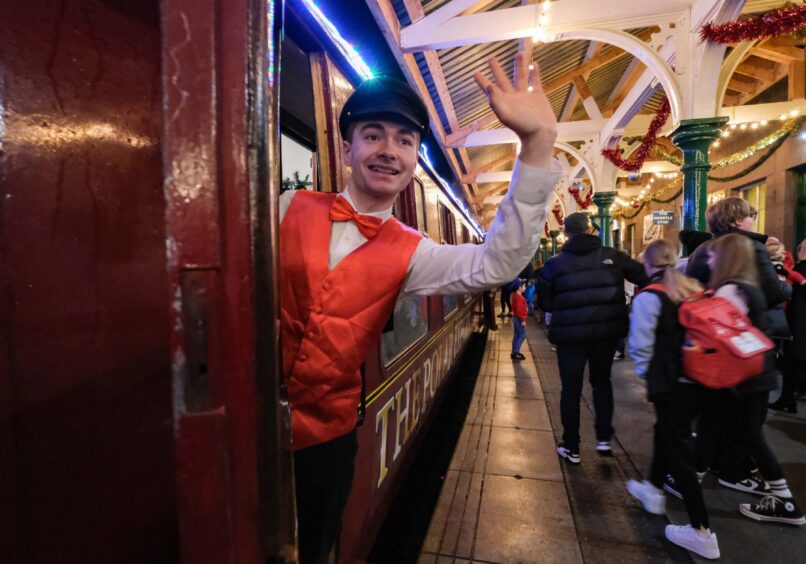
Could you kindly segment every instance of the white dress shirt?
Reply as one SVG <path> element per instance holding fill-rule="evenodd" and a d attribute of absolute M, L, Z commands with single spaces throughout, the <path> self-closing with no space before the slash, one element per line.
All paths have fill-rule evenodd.
<path fill-rule="evenodd" d="M 447 245 L 437 243 L 427 237 L 423 237 L 410 260 L 407 278 L 402 289 L 402 294 L 434 295 L 473 292 L 496 287 L 513 280 L 532 258 L 540 240 L 553 190 L 561 174 L 560 164 L 554 161 L 552 172 L 524 164 L 518 159 L 515 164 L 512 180 L 508 192 L 501 202 L 495 218 L 482 244 Z M 329 266 L 331 270 L 346 256 L 367 241 L 353 222 L 333 222 L 330 241 Z M 281 223 L 296 191 L 287 191 L 280 196 L 280 219 Z M 361 214 L 377 217 L 384 221 L 392 217 L 392 208 L 379 212 Z M 354 207 L 347 186 L 341 194 Z"/>

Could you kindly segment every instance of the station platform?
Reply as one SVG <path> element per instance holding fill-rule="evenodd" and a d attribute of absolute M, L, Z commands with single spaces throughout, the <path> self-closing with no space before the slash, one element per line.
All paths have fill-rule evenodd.
<path fill-rule="evenodd" d="M 581 465 L 572 465 L 559 459 L 554 448 L 562 433 L 559 410 L 560 381 L 555 357 L 542 325 L 529 317 L 523 362 L 510 360 L 512 328 L 508 319 L 490 333 L 467 413 L 420 550 L 418 563 L 479 562 L 494 563 L 535 562 L 546 563 L 679 562 L 706 561 L 664 540 L 665 524 L 688 522 L 682 502 L 668 495 L 666 517 L 647 514 L 627 493 L 624 484 L 629 479 L 641 479 L 648 474 L 652 450 L 653 407 L 646 401 L 644 383 L 636 377 L 628 360 L 614 362 L 615 430 L 612 456 L 599 456 L 594 448 L 592 399 L 587 385 L 583 396 L 581 430 Z M 707 475 L 703 487 L 714 530 L 718 533 L 723 562 L 740 563 L 806 562 L 806 529 L 752 522 L 738 514 L 738 504 L 761 498 L 718 487 L 715 476 Z M 781 461 L 796 497 L 806 504 L 806 419 L 801 415 L 782 415 L 771 412 L 767 425 L 766 435 Z"/>

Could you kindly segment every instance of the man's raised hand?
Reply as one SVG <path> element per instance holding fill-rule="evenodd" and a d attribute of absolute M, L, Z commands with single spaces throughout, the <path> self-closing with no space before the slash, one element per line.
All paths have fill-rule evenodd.
<path fill-rule="evenodd" d="M 474 78 L 487 95 L 492 109 L 503 125 L 513 130 L 518 136 L 521 142 L 520 160 L 527 164 L 546 169 L 550 169 L 553 146 L 557 133 L 557 122 L 552 108 L 541 85 L 538 65 L 534 63 L 532 70 L 528 70 L 524 55 L 520 52 L 515 56 L 514 75 L 514 85 L 507 77 L 497 59 L 493 57 L 488 62 L 494 81 L 488 79 L 479 72 L 475 73 Z"/>

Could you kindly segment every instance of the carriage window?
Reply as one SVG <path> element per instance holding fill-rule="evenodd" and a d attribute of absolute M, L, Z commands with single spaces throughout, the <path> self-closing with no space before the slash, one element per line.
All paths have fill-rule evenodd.
<path fill-rule="evenodd" d="M 442 243 L 451 244 L 456 244 L 456 228 L 455 219 L 450 209 L 441 203 L 439 203 L 439 210 L 442 238 Z M 458 296 L 454 295 L 443 296 L 443 318 L 445 318 L 458 308 Z"/>
<path fill-rule="evenodd" d="M 410 227 L 418 229 L 415 198 L 415 184 L 413 179 L 409 184 L 399 195 L 394 204 L 393 213 L 398 220 Z"/>
<path fill-rule="evenodd" d="M 384 366 L 387 366 L 414 343 L 427 334 L 428 330 L 428 297 L 415 295 L 400 296 L 395 304 L 394 317 L 394 327 L 392 331 L 383 334 L 381 338 L 381 355 Z"/>
<path fill-rule="evenodd" d="M 421 233 L 427 234 L 428 232 L 427 216 L 426 209 L 425 188 L 422 182 L 415 176 L 413 179 L 414 188 L 415 204 L 417 219 L 417 227 Z"/>
<path fill-rule="evenodd" d="M 311 150 L 283 134 L 281 136 L 281 157 L 282 179 L 281 191 L 303 189 L 309 190 L 313 189 L 313 161 L 314 154 Z"/>

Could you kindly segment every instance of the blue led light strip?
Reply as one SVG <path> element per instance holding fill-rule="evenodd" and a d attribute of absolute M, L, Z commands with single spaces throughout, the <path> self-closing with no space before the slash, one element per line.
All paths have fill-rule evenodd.
<path fill-rule="evenodd" d="M 364 79 L 374 78 L 372 71 L 352 45 L 344 39 L 338 30 L 323 13 L 313 0 L 300 0 L 323 31 L 335 44 L 345 58 L 359 75 Z M 464 202 L 455 195 L 448 182 L 439 175 L 428 157 L 428 149 L 423 142 L 420 149 L 420 164 L 443 188 L 445 192 L 454 203 L 479 236 L 484 236 L 484 232 L 467 209 Z"/>
<path fill-rule="evenodd" d="M 336 28 L 322 12 L 313 0 L 301 0 L 310 13 L 320 26 L 324 32 L 328 35 L 358 74 L 364 79 L 369 79 L 374 78 L 374 74 L 354 48 L 354 47 L 347 42 Z"/>

